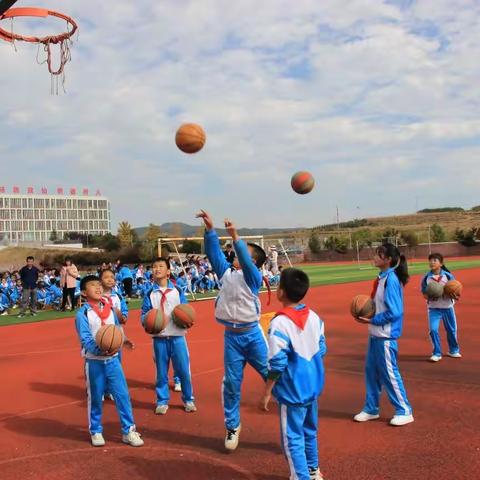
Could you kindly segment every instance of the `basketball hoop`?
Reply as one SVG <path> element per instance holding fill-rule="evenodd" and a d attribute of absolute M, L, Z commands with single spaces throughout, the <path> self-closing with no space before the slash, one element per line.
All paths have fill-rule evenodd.
<path fill-rule="evenodd" d="M 11 19 L 11 32 L 0 27 L 0 39 L 7 41 L 15 45 L 15 41 L 24 41 L 30 43 L 36 43 L 43 46 L 46 56 L 45 60 L 39 61 L 37 52 L 37 61 L 41 64 L 46 63 L 52 79 L 52 94 L 55 93 L 55 81 L 56 83 L 56 92 L 58 95 L 58 79 L 62 78 L 62 86 L 64 87 L 65 78 L 64 67 L 71 59 L 70 45 L 72 44 L 71 38 L 78 29 L 76 22 L 70 17 L 57 12 L 39 8 L 26 7 L 24 8 L 12 8 L 8 10 L 2 15 L 0 15 L 0 20 Z M 67 22 L 67 31 L 63 33 L 56 35 L 42 37 L 24 36 L 13 32 L 13 20 L 17 17 L 38 17 L 45 18 L 50 16 L 58 18 Z M 52 65 L 52 56 L 51 45 L 59 45 L 60 49 L 60 61 L 57 70 Z"/>

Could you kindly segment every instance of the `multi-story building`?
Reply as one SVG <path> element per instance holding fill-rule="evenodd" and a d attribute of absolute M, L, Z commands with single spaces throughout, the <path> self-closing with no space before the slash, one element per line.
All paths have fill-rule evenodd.
<path fill-rule="evenodd" d="M 76 189 L 71 189 L 71 195 L 64 195 L 62 189 L 57 189 L 57 195 L 47 194 L 44 188 L 42 194 L 33 193 L 33 188 L 28 188 L 29 194 L 20 194 L 18 188 L 14 188 L 14 194 L 5 193 L 5 188 L 0 186 L 0 239 L 8 243 L 37 242 L 48 242 L 54 230 L 57 234 L 58 238 L 62 239 L 67 232 L 77 232 L 85 234 L 105 234 L 111 231 L 109 200 L 98 192 L 95 196 L 89 195 L 87 189 L 82 190 L 85 195 L 76 195 Z"/>

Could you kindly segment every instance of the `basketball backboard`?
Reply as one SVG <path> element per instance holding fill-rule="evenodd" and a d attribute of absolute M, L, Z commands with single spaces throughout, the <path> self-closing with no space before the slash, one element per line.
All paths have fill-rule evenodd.
<path fill-rule="evenodd" d="M 0 16 L 4 13 L 10 8 L 18 1 L 16 0 L 0 0 Z"/>

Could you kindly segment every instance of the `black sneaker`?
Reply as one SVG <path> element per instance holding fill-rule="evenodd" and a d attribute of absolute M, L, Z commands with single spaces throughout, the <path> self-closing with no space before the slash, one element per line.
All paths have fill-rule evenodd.
<path fill-rule="evenodd" d="M 24 313 L 20 313 L 16 316 L 19 318 L 21 318 L 25 317 L 25 314 Z"/>

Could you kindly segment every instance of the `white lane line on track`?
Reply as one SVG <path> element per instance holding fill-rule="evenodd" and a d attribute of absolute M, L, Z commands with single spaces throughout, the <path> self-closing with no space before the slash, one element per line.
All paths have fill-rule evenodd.
<path fill-rule="evenodd" d="M 0 354 L 0 358 L 8 357 L 23 356 L 54 353 L 72 351 L 80 351 L 79 347 L 71 347 L 73 348 L 51 350 L 37 351 L 21 352 L 4 354 Z M 217 340 L 209 339 L 207 340 L 192 340 L 188 341 L 188 344 L 210 343 L 217 342 Z M 140 343 L 136 343 L 136 346 L 145 346 L 151 345 L 151 342 L 144 342 Z"/>
<path fill-rule="evenodd" d="M 411 375 L 404 375 L 403 377 L 407 382 L 409 381 L 424 382 L 428 383 L 441 384 L 453 386 L 465 386 L 480 387 L 480 384 L 476 383 L 463 382 L 455 381 L 442 380 L 427 378 L 419 376 Z M 331 368 L 326 369 L 327 372 L 342 373 L 354 375 L 359 376 L 363 376 L 365 375 L 364 371 L 356 371 L 347 369 Z"/>
<path fill-rule="evenodd" d="M 159 450 L 163 453 L 169 453 L 178 456 L 185 457 L 188 452 L 188 457 L 197 457 L 198 460 L 202 460 L 206 463 L 226 467 L 244 476 L 249 480 L 255 480 L 253 473 L 234 463 L 213 457 L 208 453 L 203 453 L 193 448 L 182 446 L 182 448 L 176 448 L 161 446 L 143 446 L 140 451 L 151 450 L 155 451 Z M 116 446 L 100 448 L 96 449 L 90 446 L 90 447 L 72 449 L 58 450 L 20 457 L 0 461 L 0 465 L 4 465 L 14 463 L 21 461 L 26 461 L 58 456 L 69 454 L 81 453 L 98 454 L 104 455 L 104 450 L 114 451 L 121 450 L 125 450 L 125 446 Z"/>
<path fill-rule="evenodd" d="M 79 404 L 86 401 L 86 399 L 83 399 L 54 405 L 24 412 L 0 418 L 0 422 L 3 421 L 18 417 L 27 416 L 31 414 L 47 411 Z M 192 377 L 197 377 L 205 375 L 222 371 L 224 366 L 216 368 L 194 373 L 193 372 Z M 141 390 L 146 389 L 143 387 L 130 387 L 129 390 Z M 152 387 L 153 389 L 153 382 Z"/>

